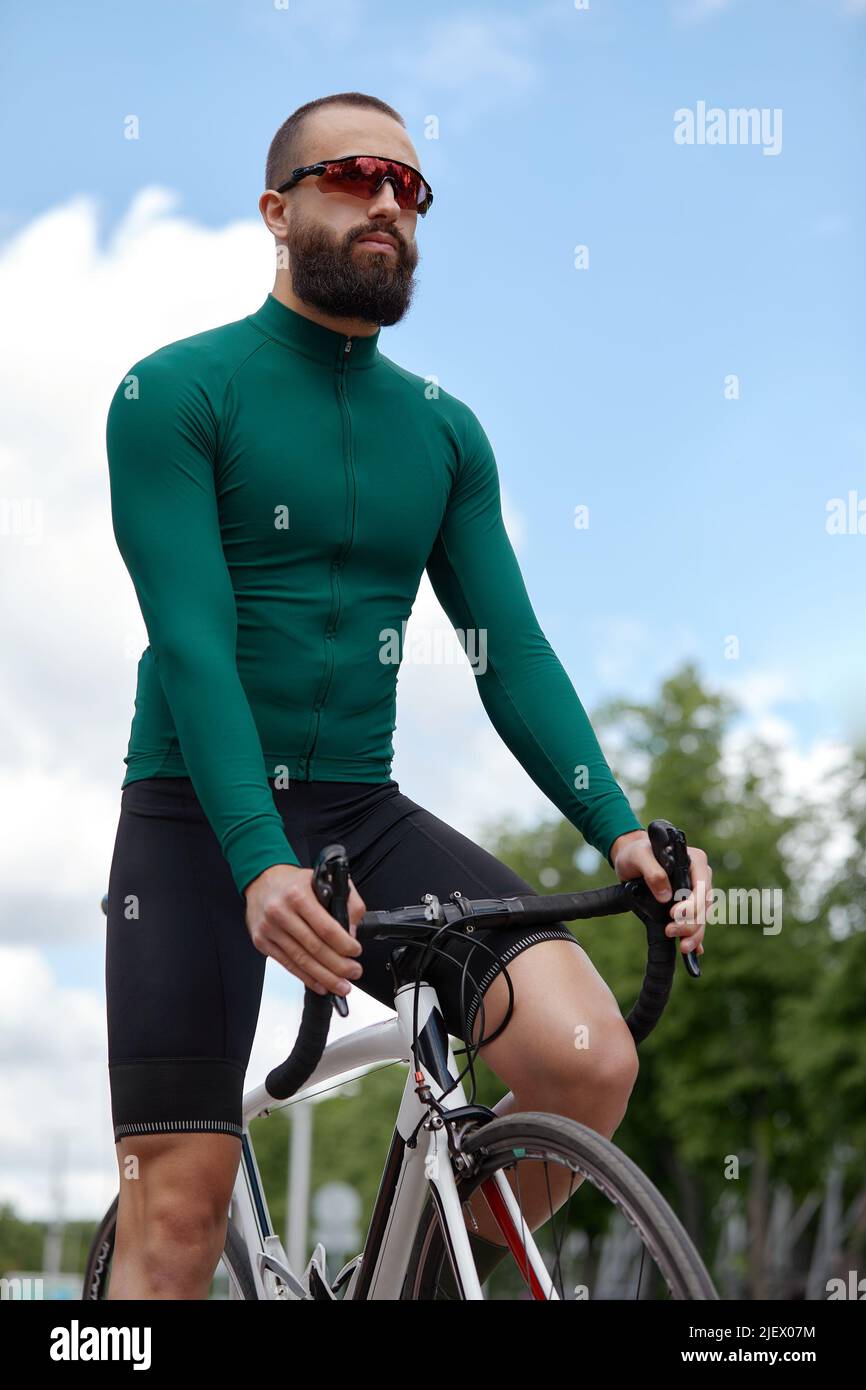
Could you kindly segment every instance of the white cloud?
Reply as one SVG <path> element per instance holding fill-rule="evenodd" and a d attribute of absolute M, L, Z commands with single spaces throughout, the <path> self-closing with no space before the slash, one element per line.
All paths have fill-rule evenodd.
<path fill-rule="evenodd" d="M 736 789 L 755 770 L 756 746 L 765 745 L 770 751 L 779 779 L 773 798 L 773 809 L 779 816 L 808 814 L 805 829 L 797 833 L 796 842 L 785 846 L 786 852 L 796 863 L 795 879 L 803 902 L 812 905 L 855 849 L 846 823 L 835 814 L 848 777 L 851 760 L 851 746 L 837 737 L 823 736 L 804 746 L 792 722 L 779 713 L 779 706 L 790 707 L 805 698 L 805 690 L 793 672 L 778 669 L 753 672 L 743 677 L 732 677 L 723 687 L 745 715 L 727 735 L 723 749 L 722 768 L 729 785 Z"/>
<path fill-rule="evenodd" d="M 785 699 L 797 698 L 799 693 L 794 686 L 792 673 L 779 670 L 753 670 L 741 675 L 733 676 L 724 684 L 730 695 L 743 710 L 754 719 L 764 719 L 775 704 Z"/>
<path fill-rule="evenodd" d="M 0 1200 L 11 1201 L 19 1215 L 37 1219 L 56 1209 L 55 1193 L 58 1183 L 65 1213 L 73 1217 L 105 1210 L 116 1189 L 116 1167 L 111 1132 L 105 1015 L 102 996 L 95 990 L 65 988 L 35 948 L 0 947 L 0 1115 Z"/>

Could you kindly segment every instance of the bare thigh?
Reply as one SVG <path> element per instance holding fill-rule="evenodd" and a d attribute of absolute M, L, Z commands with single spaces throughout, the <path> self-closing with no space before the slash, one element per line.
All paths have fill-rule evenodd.
<path fill-rule="evenodd" d="M 630 1092 L 638 1071 L 636 1048 L 613 993 L 581 946 L 563 941 L 544 941 L 525 950 L 507 965 L 514 992 L 513 1014 L 502 1035 L 480 1049 L 485 1062 L 509 1087 L 522 1108 L 547 1109 L 579 1117 L 580 1105 L 593 1105 L 598 1094 Z M 484 993 L 484 1034 L 492 1034 L 506 1015 L 509 991 L 501 972 Z M 478 1020 L 472 1034 L 478 1036 Z"/>
<path fill-rule="evenodd" d="M 184 1134 L 169 1133 L 128 1137 L 116 1145 L 120 1184 L 117 1247 L 122 1253 L 135 1251 L 142 1258 L 156 1245 L 186 1248 L 196 1259 L 204 1246 L 209 1248 L 221 1233 L 223 1239 L 241 1151 L 240 1142 L 233 1136 L 220 1133 L 193 1132 Z"/>

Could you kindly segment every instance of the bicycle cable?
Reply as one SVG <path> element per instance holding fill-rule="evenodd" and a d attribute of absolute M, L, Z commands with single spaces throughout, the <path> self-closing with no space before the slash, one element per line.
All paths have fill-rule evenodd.
<path fill-rule="evenodd" d="M 513 986 L 506 965 L 502 963 L 500 972 L 505 978 L 509 993 L 509 1002 L 504 1018 L 496 1030 L 488 1037 L 484 1037 L 484 1022 L 485 1014 L 483 995 L 479 994 L 480 1035 L 476 1043 L 466 1040 L 467 1020 L 465 1001 L 465 982 L 467 974 L 478 991 L 478 982 L 468 969 L 471 953 L 462 964 L 461 995 L 460 999 L 465 1049 L 455 1049 L 455 1056 L 464 1051 L 468 1063 L 443 1094 L 443 1098 L 459 1085 L 465 1075 L 470 1074 L 471 1090 L 468 1104 L 475 1104 L 477 1091 L 474 1064 L 481 1047 L 492 1041 L 503 1032 L 512 1016 L 514 1004 Z M 438 939 L 450 935 L 466 941 L 466 935 L 449 924 L 444 924 L 434 931 L 421 950 L 415 977 L 415 992 L 413 1004 L 413 1027 L 412 1052 L 416 1070 L 418 1065 L 418 1010 L 419 988 L 423 973 L 433 955 L 441 956 L 455 966 L 461 964 L 437 946 Z M 500 960 L 494 950 L 480 940 L 472 942 L 473 947 L 480 948 L 495 960 Z"/>

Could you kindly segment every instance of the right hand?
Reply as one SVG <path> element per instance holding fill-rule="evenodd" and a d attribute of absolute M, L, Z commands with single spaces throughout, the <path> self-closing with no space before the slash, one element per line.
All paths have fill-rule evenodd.
<path fill-rule="evenodd" d="M 268 868 L 249 883 L 244 891 L 247 906 L 246 925 L 253 943 L 260 952 L 275 959 L 308 987 L 321 995 L 332 993 L 345 996 L 352 989 L 349 981 L 362 975 L 362 966 L 356 961 L 362 950 L 353 932 L 367 909 L 350 878 L 348 905 L 350 931 L 345 930 L 318 900 L 313 889 L 313 870 L 279 863 Z"/>

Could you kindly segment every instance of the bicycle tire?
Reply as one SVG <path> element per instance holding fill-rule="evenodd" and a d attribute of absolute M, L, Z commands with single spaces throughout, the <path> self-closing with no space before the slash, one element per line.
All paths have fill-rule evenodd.
<path fill-rule="evenodd" d="M 104 1301 L 106 1297 L 112 1256 L 114 1249 L 119 1196 L 116 1196 L 102 1219 L 90 1245 L 83 1278 L 81 1297 L 83 1301 Z"/>
<path fill-rule="evenodd" d="M 252 1270 L 243 1238 L 230 1219 L 227 1226 L 226 1239 L 222 1259 L 227 1271 L 230 1284 L 236 1289 L 236 1296 L 239 1301 L 259 1301 Z"/>
<path fill-rule="evenodd" d="M 514 1150 L 545 1148 L 558 1163 L 564 1160 L 603 1193 L 623 1213 L 649 1251 L 674 1300 L 717 1300 L 718 1294 L 698 1252 L 673 1210 L 648 1178 L 617 1146 L 586 1126 L 565 1117 L 539 1112 L 524 1112 L 482 1124 L 464 1137 L 462 1151 L 479 1157 L 479 1165 L 472 1173 L 456 1177 L 461 1203 L 468 1201 L 483 1181 L 515 1159 Z M 413 1246 L 401 1296 L 404 1301 L 427 1301 L 435 1298 L 443 1262 L 449 1262 L 437 1209 L 431 1199 L 424 1209 Z"/>
<path fill-rule="evenodd" d="M 106 1301 L 112 1260 L 114 1250 L 119 1197 L 115 1197 L 105 1214 L 91 1242 L 82 1283 L 82 1301 Z M 229 1219 L 222 1259 L 228 1275 L 230 1288 L 234 1288 L 238 1301 L 258 1301 L 258 1296 L 252 1271 L 244 1242 L 233 1222 Z"/>

